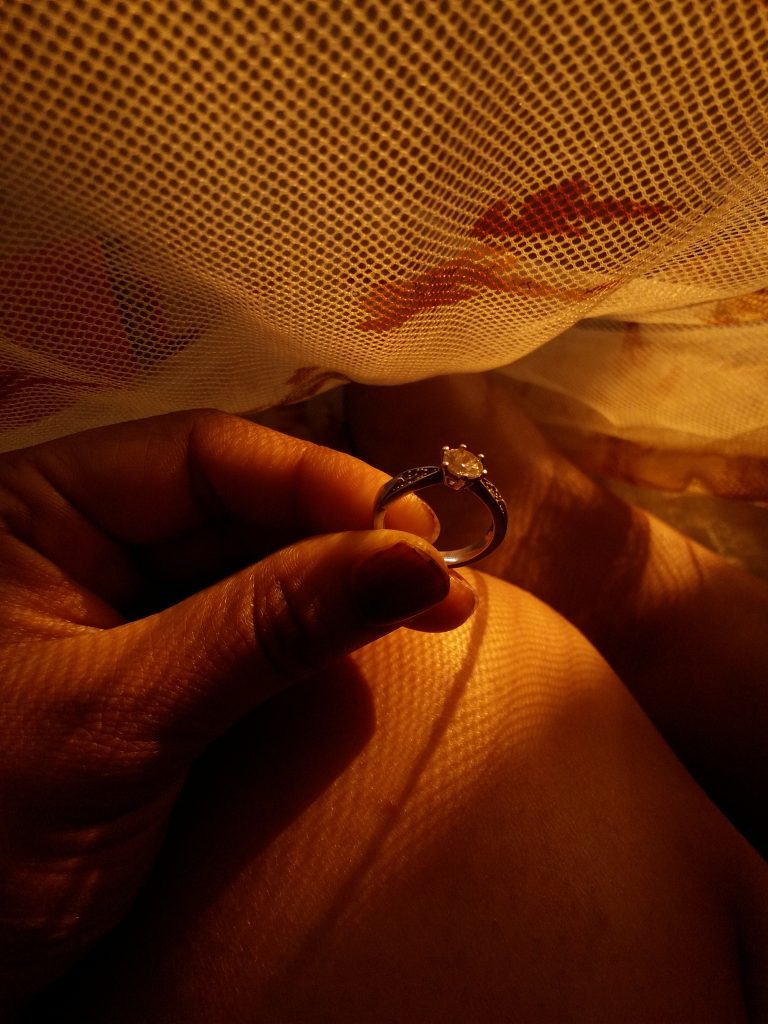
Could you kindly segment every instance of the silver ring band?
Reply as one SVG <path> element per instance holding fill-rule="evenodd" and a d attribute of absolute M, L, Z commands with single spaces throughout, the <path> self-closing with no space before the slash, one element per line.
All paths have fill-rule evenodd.
<path fill-rule="evenodd" d="M 383 526 L 387 506 L 405 494 L 417 492 L 428 487 L 441 484 L 453 490 L 468 489 L 485 504 L 491 515 L 491 521 L 484 535 L 476 541 L 461 548 L 440 552 L 446 564 L 454 568 L 473 563 L 488 555 L 500 545 L 507 530 L 508 515 L 506 505 L 498 489 L 487 477 L 487 471 L 483 465 L 483 455 L 475 455 L 467 450 L 464 444 L 457 448 L 443 447 L 441 465 L 417 467 L 403 471 L 385 484 L 378 493 L 374 507 L 374 527 L 379 528 Z"/>

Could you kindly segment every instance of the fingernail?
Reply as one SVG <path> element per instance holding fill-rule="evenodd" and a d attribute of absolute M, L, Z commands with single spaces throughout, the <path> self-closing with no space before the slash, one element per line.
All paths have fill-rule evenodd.
<path fill-rule="evenodd" d="M 373 623 L 391 623 L 407 619 L 438 603 L 448 595 L 450 582 L 447 571 L 425 553 L 407 543 L 401 542 L 391 547 L 378 551 L 363 562 L 354 573 L 353 588 L 363 616 Z"/>
<path fill-rule="evenodd" d="M 477 607 L 478 599 L 477 593 L 468 581 L 458 572 L 454 570 L 450 570 L 450 577 L 466 594 L 471 596 L 473 608 L 473 610 Z"/>

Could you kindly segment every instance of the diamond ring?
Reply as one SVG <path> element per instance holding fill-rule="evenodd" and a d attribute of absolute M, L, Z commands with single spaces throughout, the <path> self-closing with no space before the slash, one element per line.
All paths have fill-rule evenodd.
<path fill-rule="evenodd" d="M 440 552 L 446 564 L 452 568 L 470 564 L 490 554 L 502 541 L 506 532 L 508 517 L 506 505 L 498 489 L 487 477 L 487 471 L 483 464 L 484 455 L 475 455 L 463 444 L 456 448 L 442 447 L 441 466 L 423 466 L 406 470 L 394 477 L 379 490 L 374 507 L 374 528 L 383 526 L 387 506 L 403 495 L 441 484 L 455 491 L 467 489 L 482 501 L 490 512 L 491 521 L 484 535 L 475 542 L 464 547 Z"/>

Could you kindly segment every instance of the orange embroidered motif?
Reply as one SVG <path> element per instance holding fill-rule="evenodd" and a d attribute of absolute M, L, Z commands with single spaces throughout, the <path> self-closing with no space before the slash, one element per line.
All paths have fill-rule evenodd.
<path fill-rule="evenodd" d="M 730 297 L 702 305 L 702 318 L 704 322 L 723 326 L 753 323 L 761 323 L 768 320 L 768 289 L 762 289 L 748 294 Z"/>
<path fill-rule="evenodd" d="M 359 325 L 362 330 L 380 331 L 398 327 L 423 310 L 457 303 L 473 297 L 483 290 L 513 291 L 509 271 L 518 260 L 511 254 L 490 252 L 485 246 L 474 246 L 454 258 L 410 279 L 382 283 L 371 292 L 362 305 L 370 318 Z"/>
<path fill-rule="evenodd" d="M 547 283 L 513 271 L 518 258 L 506 248 L 510 240 L 534 237 L 584 237 L 590 223 L 667 217 L 674 209 L 666 203 L 651 203 L 627 197 L 597 198 L 586 180 L 575 177 L 536 192 L 527 198 L 515 213 L 507 200 L 498 200 L 479 217 L 470 230 L 470 236 L 483 242 L 413 277 L 384 282 L 376 286 L 362 302 L 367 316 L 358 326 L 361 330 L 384 331 L 397 328 L 421 312 L 471 299 L 486 290 L 518 295 L 555 298 L 563 302 L 580 300 L 610 289 L 617 283 L 612 281 L 582 289 Z"/>
<path fill-rule="evenodd" d="M 498 200 L 476 221 L 470 233 L 474 237 L 485 239 L 497 238 L 564 237 L 585 237 L 589 223 L 661 218 L 669 215 L 674 208 L 664 203 L 652 203 L 627 197 L 611 197 L 603 200 L 593 195 L 591 184 L 579 177 L 574 177 L 534 193 L 526 199 L 516 213 L 512 212 L 511 204 L 505 200 Z"/>
<path fill-rule="evenodd" d="M 327 385 L 331 383 L 347 383 L 350 379 L 342 374 L 324 370 L 318 366 L 310 366 L 297 369 L 291 376 L 286 383 L 289 388 L 288 393 L 281 398 L 280 405 L 287 405 L 307 400 L 316 394 Z"/>
<path fill-rule="evenodd" d="M 382 331 L 397 328 L 422 311 L 460 302 L 487 291 L 528 296 L 557 298 L 561 301 L 578 301 L 610 289 L 615 282 L 608 282 L 586 288 L 577 288 L 553 285 L 517 272 L 512 269 L 519 261 L 514 254 L 491 250 L 486 246 L 476 246 L 466 250 L 458 256 L 412 278 L 399 281 L 384 282 L 373 289 L 363 302 L 363 306 L 369 317 L 358 325 L 361 330 Z"/>
<path fill-rule="evenodd" d="M 80 236 L 10 253 L 0 261 L 0 335 L 9 342 L 8 353 L 0 354 L 0 398 L 7 423 L 26 424 L 69 406 L 85 393 L 121 386 L 139 379 L 152 367 L 189 343 L 193 335 L 173 332 L 166 321 L 160 299 L 151 282 L 132 266 L 125 244 L 116 238 Z M 24 361 L 16 362 L 16 352 L 24 353 Z"/>

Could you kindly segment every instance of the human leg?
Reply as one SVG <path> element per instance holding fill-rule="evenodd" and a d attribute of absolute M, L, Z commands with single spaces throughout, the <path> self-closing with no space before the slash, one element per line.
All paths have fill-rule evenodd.
<path fill-rule="evenodd" d="M 248 722 L 213 754 L 177 821 L 166 859 L 133 924 L 98 968 L 103 987 L 93 1019 L 112 1022 L 397 1021 L 736 1021 L 766 1010 L 758 982 L 766 950 L 766 868 L 687 775 L 612 671 L 576 630 L 529 595 L 493 578 L 475 576 L 482 598 L 474 618 L 450 635 L 433 636 L 402 630 Z"/>

